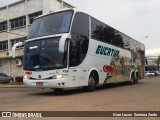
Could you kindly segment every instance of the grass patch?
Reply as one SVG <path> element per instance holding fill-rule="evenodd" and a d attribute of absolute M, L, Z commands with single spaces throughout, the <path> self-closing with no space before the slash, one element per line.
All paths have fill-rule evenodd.
<path fill-rule="evenodd" d="M 106 83 L 116 83 L 129 81 L 129 77 L 128 76 L 118 75 L 116 76 L 111 77 L 107 79 L 106 78 Z"/>

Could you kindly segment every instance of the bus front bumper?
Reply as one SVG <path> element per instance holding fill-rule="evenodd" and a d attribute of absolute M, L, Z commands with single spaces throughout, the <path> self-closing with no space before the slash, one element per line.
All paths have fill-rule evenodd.
<path fill-rule="evenodd" d="M 67 88 L 71 86 L 68 86 L 66 79 L 60 79 L 46 80 L 36 80 L 24 79 L 23 82 L 25 86 L 30 87 L 46 88 Z"/>

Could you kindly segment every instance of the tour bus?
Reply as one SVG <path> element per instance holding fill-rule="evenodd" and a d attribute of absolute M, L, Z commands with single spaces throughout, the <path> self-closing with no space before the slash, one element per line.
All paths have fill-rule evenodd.
<path fill-rule="evenodd" d="M 145 72 L 147 76 L 149 76 L 153 74 L 154 74 L 154 76 L 160 75 L 160 65 L 159 67 L 160 56 L 149 56 L 144 59 L 146 60 L 145 64 L 146 62 L 145 67 Z"/>
<path fill-rule="evenodd" d="M 27 39 L 25 42 L 24 51 L 24 57 L 23 61 L 24 67 L 24 78 L 23 80 L 25 85 L 30 87 L 45 88 L 50 88 L 56 91 L 60 91 L 67 88 L 83 87 L 88 91 L 95 91 L 96 86 L 106 84 L 113 83 L 128 82 L 132 84 L 138 83 L 138 80 L 144 77 L 145 49 L 144 45 L 110 26 L 87 14 L 79 11 L 76 8 L 70 9 L 62 10 L 45 15 L 36 18 L 31 27 L 28 34 Z"/>

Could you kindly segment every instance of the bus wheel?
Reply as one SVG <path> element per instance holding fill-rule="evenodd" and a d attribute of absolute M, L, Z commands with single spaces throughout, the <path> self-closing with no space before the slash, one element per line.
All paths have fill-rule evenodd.
<path fill-rule="evenodd" d="M 96 76 L 95 72 L 92 72 L 90 75 L 88 82 L 88 86 L 86 87 L 85 87 L 87 91 L 89 91 L 90 92 L 95 90 L 96 86 Z"/>
<path fill-rule="evenodd" d="M 135 83 L 135 78 L 133 74 L 131 76 L 130 85 L 136 84 Z"/>
<path fill-rule="evenodd" d="M 135 81 L 136 85 L 139 81 L 139 75 L 137 73 Z"/>

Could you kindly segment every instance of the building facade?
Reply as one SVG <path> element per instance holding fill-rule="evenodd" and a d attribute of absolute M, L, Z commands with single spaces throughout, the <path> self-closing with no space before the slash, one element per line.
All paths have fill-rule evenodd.
<path fill-rule="evenodd" d="M 65 2 L 62 1 L 64 0 L 22 0 L 6 6 L 0 8 L 0 72 L 10 75 L 14 77 L 23 75 L 23 47 L 25 46 L 21 46 L 17 48 L 16 49 L 16 58 L 12 58 L 8 57 L 8 51 L 11 51 L 12 47 L 15 43 L 25 41 L 28 31 L 30 27 L 34 20 L 34 18 L 39 16 L 40 15 L 45 14 L 64 8 L 72 8 L 73 6 Z"/>

